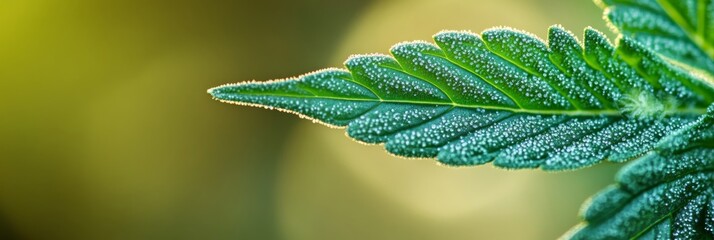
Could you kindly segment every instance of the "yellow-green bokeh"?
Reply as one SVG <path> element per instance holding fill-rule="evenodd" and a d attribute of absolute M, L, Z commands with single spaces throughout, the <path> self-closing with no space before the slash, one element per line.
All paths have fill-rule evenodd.
<path fill-rule="evenodd" d="M 210 99 L 204 89 L 224 83 L 282 78 L 326 67 L 337 67 L 351 53 L 387 52 L 390 45 L 401 41 L 424 39 L 443 29 L 468 29 L 478 32 L 488 27 L 506 25 L 530 31 L 544 39 L 547 26 L 560 23 L 580 36 L 582 28 L 589 25 L 607 31 L 596 6 L 587 0 L 411 1 L 310 0 L 294 1 L 181 1 L 156 0 L 96 1 L 0 0 L 0 239 L 393 239 L 554 238 L 576 222 L 577 206 L 589 195 L 609 182 L 617 165 L 606 165 L 579 172 L 552 174 L 535 171 L 505 171 L 489 167 L 452 169 L 429 162 L 395 159 L 376 146 L 365 146 L 348 141 L 341 130 L 329 129 L 283 113 L 221 104 Z"/>

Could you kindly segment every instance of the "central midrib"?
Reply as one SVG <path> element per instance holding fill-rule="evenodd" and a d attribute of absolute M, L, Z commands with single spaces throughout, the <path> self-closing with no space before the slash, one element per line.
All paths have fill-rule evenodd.
<path fill-rule="evenodd" d="M 426 101 L 414 100 L 402 100 L 382 99 L 358 97 L 353 98 L 329 96 L 311 96 L 286 94 L 264 93 L 260 93 L 261 96 L 287 97 L 292 98 L 302 98 L 323 99 L 347 101 L 386 103 L 411 104 L 418 105 L 433 105 L 448 106 L 464 108 L 507 111 L 517 113 L 521 113 L 545 115 L 557 115 L 580 116 L 609 116 L 622 117 L 623 115 L 620 111 L 613 109 L 573 110 L 555 110 L 533 109 L 513 108 L 509 107 L 469 104 L 463 104 L 452 102 Z M 698 115 L 706 113 L 706 109 L 702 108 L 683 108 L 667 112 L 665 115 L 690 115 L 694 114 Z"/>

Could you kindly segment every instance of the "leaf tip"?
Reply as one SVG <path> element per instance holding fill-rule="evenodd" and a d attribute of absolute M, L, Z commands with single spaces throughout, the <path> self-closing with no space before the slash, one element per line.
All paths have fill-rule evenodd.
<path fill-rule="evenodd" d="M 226 89 L 232 86 L 236 86 L 240 84 L 232 83 L 234 84 L 225 84 L 207 89 L 207 93 L 215 100 L 227 100 L 227 95 Z"/>

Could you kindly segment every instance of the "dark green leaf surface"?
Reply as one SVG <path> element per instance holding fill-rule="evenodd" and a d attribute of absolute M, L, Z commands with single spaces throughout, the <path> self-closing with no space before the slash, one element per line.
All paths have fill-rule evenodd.
<path fill-rule="evenodd" d="M 435 44 L 424 42 L 409 42 L 396 45 L 391 50 L 393 57 L 384 55 L 356 55 L 345 61 L 347 70 L 328 69 L 281 81 L 230 84 L 210 89 L 209 93 L 216 99 L 233 104 L 267 107 L 294 113 L 331 126 L 347 127 L 348 136 L 365 143 L 383 143 L 388 151 L 399 156 L 437 159 L 446 165 L 475 165 L 494 161 L 495 165 L 508 168 L 541 168 L 551 170 L 574 169 L 594 164 L 607 158 L 613 161 L 624 161 L 645 153 L 663 136 L 690 122 L 714 100 L 714 90 L 706 83 L 673 65 L 628 38 L 620 39 L 617 47 L 610 44 L 602 34 L 592 29 L 586 29 L 583 47 L 570 32 L 558 27 L 551 27 L 547 44 L 533 36 L 516 30 L 500 28 L 488 30 L 479 35 L 467 32 L 445 31 L 434 36 Z"/>
<path fill-rule="evenodd" d="M 711 145 L 714 140 L 714 107 L 708 114 L 658 143 L 657 151 L 635 161 L 623 168 L 617 177 L 618 184 L 614 185 L 595 196 L 584 210 L 582 214 L 586 224 L 576 227 L 568 237 L 574 239 L 628 239 L 632 238 L 651 239 L 712 239 L 714 235 L 714 184 L 714 150 Z"/>
<path fill-rule="evenodd" d="M 708 0 L 602 0 L 601 5 L 605 10 L 605 14 L 615 28 L 624 35 L 633 38 L 658 53 L 662 54 L 675 61 L 681 62 L 714 74 L 714 1 Z"/>

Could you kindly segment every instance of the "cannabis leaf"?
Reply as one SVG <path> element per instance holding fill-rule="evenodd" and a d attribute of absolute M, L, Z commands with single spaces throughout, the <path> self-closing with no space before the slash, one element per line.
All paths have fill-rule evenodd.
<path fill-rule="evenodd" d="M 467 32 L 445 31 L 434 36 L 436 45 L 424 42 L 409 42 L 396 45 L 390 50 L 394 58 L 384 55 L 360 55 L 351 57 L 345 64 L 348 70 L 328 69 L 285 80 L 224 85 L 208 90 L 215 99 L 234 104 L 266 107 L 291 112 L 331 126 L 346 127 L 349 136 L 364 143 L 384 143 L 388 151 L 399 156 L 436 158 L 446 165 L 476 165 L 493 161 L 495 165 L 508 168 L 541 168 L 549 170 L 574 169 L 594 164 L 606 158 L 612 161 L 624 161 L 648 152 L 660 138 L 695 119 L 714 99 L 714 88 L 678 66 L 672 64 L 628 37 L 620 38 L 616 47 L 594 29 L 585 29 L 584 47 L 566 30 L 556 26 L 550 28 L 548 45 L 530 34 L 510 29 L 500 28 L 488 30 L 479 35 Z"/>
<path fill-rule="evenodd" d="M 615 28 L 625 35 L 633 38 L 659 54 L 663 54 L 673 61 L 678 61 L 699 69 L 714 73 L 714 1 L 708 0 L 603 0 L 599 3 L 605 10 L 605 14 Z"/>
<path fill-rule="evenodd" d="M 384 143 L 388 152 L 405 157 L 435 157 L 446 165 L 474 165 L 492 162 L 497 166 L 509 168 L 542 168 L 548 170 L 575 169 L 595 164 L 605 159 L 615 162 L 638 158 L 618 172 L 617 183 L 595 196 L 582 211 L 584 222 L 565 235 L 573 239 L 713 239 L 714 233 L 714 105 L 704 111 L 714 100 L 714 0 L 602 0 L 600 4 L 610 22 L 621 34 L 615 47 L 597 30 L 587 28 L 582 46 L 572 34 L 558 26 L 550 27 L 547 44 L 527 33 L 505 28 L 489 29 L 480 35 L 467 32 L 445 31 L 434 36 L 436 45 L 424 42 L 409 42 L 396 45 L 391 50 L 393 57 L 384 55 L 356 55 L 346 61 L 347 70 L 328 69 L 285 80 L 224 85 L 209 90 L 215 99 L 229 103 L 273 108 L 294 113 L 331 126 L 346 127 L 349 136 L 364 143 Z"/>
<path fill-rule="evenodd" d="M 614 185 L 595 196 L 581 214 L 587 223 L 575 228 L 568 237 L 574 239 L 628 239 L 640 237 L 644 239 L 712 239 L 714 235 L 714 165 L 714 150 L 711 145 L 714 135 L 714 105 L 706 115 L 677 132 L 665 138 L 658 144 L 657 151 L 633 162 L 622 169 L 617 178 L 618 185 Z"/>

